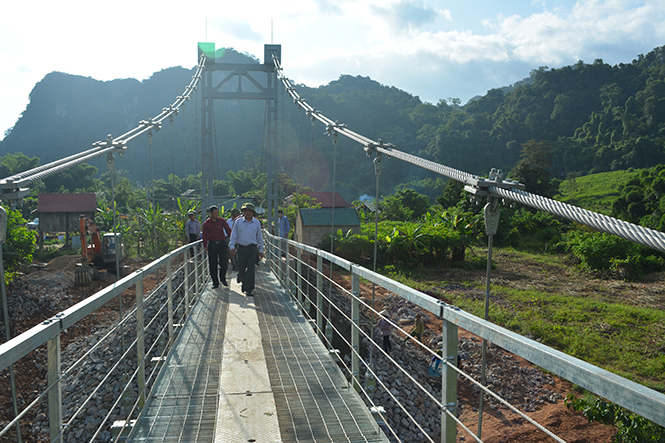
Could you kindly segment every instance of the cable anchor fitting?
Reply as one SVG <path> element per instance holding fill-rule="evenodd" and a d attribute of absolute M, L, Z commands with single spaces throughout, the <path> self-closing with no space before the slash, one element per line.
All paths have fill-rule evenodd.
<path fill-rule="evenodd" d="M 454 403 L 448 403 L 444 404 L 442 409 L 444 409 L 449 412 L 454 413 L 456 413 L 455 412 L 457 408 L 457 403 L 453 402 Z"/>
<path fill-rule="evenodd" d="M 116 159 L 112 152 L 107 154 L 106 160 L 107 166 L 109 173 L 111 173 L 113 172 Z"/>
<path fill-rule="evenodd" d="M 515 180 L 505 179 L 503 177 L 502 171 L 492 168 L 487 178 L 474 176 L 465 180 L 464 190 L 476 197 L 496 195 L 491 192 L 489 188 L 493 187 L 498 188 L 518 190 L 525 190 L 525 185 Z"/>
<path fill-rule="evenodd" d="M 376 152 L 376 156 L 373 161 L 374 165 L 375 173 L 377 176 L 381 174 L 383 158 L 382 159 L 382 155 L 380 152 Z"/>

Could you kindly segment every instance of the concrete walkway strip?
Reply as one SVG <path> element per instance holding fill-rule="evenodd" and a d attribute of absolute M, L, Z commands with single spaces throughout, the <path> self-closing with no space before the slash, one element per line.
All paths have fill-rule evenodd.
<path fill-rule="evenodd" d="M 273 443 L 282 442 L 273 392 L 271 389 L 255 305 L 252 298 L 248 298 L 233 290 L 237 285 L 233 285 L 229 297 L 229 305 L 226 322 L 220 377 L 218 408 L 214 443 L 237 443 L 242 442 Z"/>

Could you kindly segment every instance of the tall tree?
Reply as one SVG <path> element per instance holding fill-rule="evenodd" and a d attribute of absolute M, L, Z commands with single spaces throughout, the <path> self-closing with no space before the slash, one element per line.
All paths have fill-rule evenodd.
<path fill-rule="evenodd" d="M 546 141 L 537 142 L 533 139 L 522 145 L 521 159 L 515 167 L 510 171 L 509 176 L 514 179 L 524 183 L 528 192 L 548 197 L 551 197 L 553 189 L 550 170 L 552 166 L 553 155 L 551 145 Z"/>

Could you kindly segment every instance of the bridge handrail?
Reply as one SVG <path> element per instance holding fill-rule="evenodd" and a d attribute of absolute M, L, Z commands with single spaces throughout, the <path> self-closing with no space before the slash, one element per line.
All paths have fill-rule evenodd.
<path fill-rule="evenodd" d="M 347 260 L 333 255 L 328 252 L 266 233 L 266 240 L 280 252 L 268 256 L 276 261 L 283 252 L 288 252 L 288 246 L 302 250 L 323 258 L 401 297 L 430 312 L 443 320 L 462 328 L 523 358 L 534 364 L 646 418 L 665 427 L 665 394 L 656 391 L 564 353 L 475 316 L 435 298 Z M 279 263 L 274 267 L 278 270 Z"/>
<path fill-rule="evenodd" d="M 6 369 L 44 344 L 48 344 L 48 387 L 13 420 L 0 430 L 0 437 L 7 432 L 32 408 L 47 394 L 49 398 L 49 419 L 53 429 L 55 419 L 56 430 L 51 430 L 52 441 L 62 438 L 60 430 L 62 426 L 62 395 L 59 386 L 90 353 L 85 354 L 64 371 L 60 371 L 60 335 L 83 319 L 92 314 L 107 303 L 116 299 L 126 290 L 134 286 L 143 288 L 143 280 L 163 267 L 172 270 L 152 290 L 150 294 L 157 294 L 168 282 L 167 300 L 158 306 L 152 319 L 145 319 L 145 323 L 137 326 L 143 328 L 149 327 L 154 321 L 168 307 L 168 318 L 159 335 L 167 334 L 169 343 L 173 342 L 174 324 L 187 316 L 207 278 L 207 260 L 203 260 L 201 240 L 180 247 L 170 252 L 92 295 L 0 345 L 0 370 Z M 152 299 L 152 295 L 146 295 L 142 300 L 140 317 L 136 312 L 140 305 L 125 313 L 113 329 L 99 341 L 103 341 L 111 335 L 116 327 L 134 316 L 143 321 L 143 303 Z M 174 309 L 172 305 L 172 294 L 179 293 L 182 289 L 183 301 Z M 144 340 L 142 334 L 137 336 L 114 367 L 120 363 L 139 339 Z M 184 278 L 180 285 L 175 287 L 170 283 L 179 271 Z M 171 269 L 172 260 L 181 258 L 184 263 L 180 268 Z M 193 266 L 187 266 L 190 250 L 198 251 L 194 256 Z M 144 356 L 150 355 L 154 350 L 157 340 L 151 346 L 147 351 L 142 351 Z M 180 307 L 184 307 L 183 318 L 174 318 Z M 139 367 L 144 361 L 138 361 L 134 376 L 139 372 Z M 69 420 L 74 419 L 82 409 L 83 404 Z M 109 409 L 108 418 L 114 408 Z M 137 357 L 142 353 L 137 351 Z M 101 383 L 107 379 L 108 374 Z M 139 396 L 146 394 L 140 392 Z"/>

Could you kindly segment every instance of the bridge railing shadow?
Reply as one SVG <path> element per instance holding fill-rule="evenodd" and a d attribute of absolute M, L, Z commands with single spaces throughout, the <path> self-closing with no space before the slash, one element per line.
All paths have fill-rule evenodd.
<path fill-rule="evenodd" d="M 0 346 L 0 370 L 4 370 L 20 361 L 41 361 L 46 353 L 46 380 L 35 379 L 32 391 L 20 393 L 21 402 L 26 405 L 15 418 L 3 420 L 0 436 L 7 441 L 20 441 L 15 424 L 20 423 L 23 439 L 30 433 L 40 433 L 42 427 L 48 428 L 50 442 L 120 441 L 129 431 L 132 421 L 136 419 L 177 335 L 203 290 L 209 274 L 202 246 L 200 241 L 176 249 L 14 338 Z M 71 339 L 66 335 L 69 329 L 90 327 L 90 333 Z M 99 319 L 117 316 L 110 324 Z M 60 346 L 67 339 L 68 346 Z"/>
<path fill-rule="evenodd" d="M 508 415 L 557 441 L 565 441 L 526 414 L 533 410 L 533 402 L 510 403 L 506 390 L 521 388 L 494 382 L 491 378 L 482 386 L 477 371 L 464 361 L 467 339 L 458 339 L 458 327 L 488 341 L 491 351 L 505 358 L 504 350 L 520 357 L 593 393 L 665 427 L 665 395 L 508 330 L 379 274 L 322 250 L 266 233 L 266 256 L 271 270 L 309 318 L 320 338 L 329 348 L 350 381 L 371 409 L 389 437 L 397 441 L 410 441 L 455 442 L 459 432 L 481 442 L 482 426 L 475 432 L 469 429 L 469 411 L 478 415 L 478 404 L 461 404 L 457 382 L 486 397 L 484 412 L 504 417 Z M 442 321 L 442 331 L 435 350 L 416 340 L 410 341 L 416 346 L 406 346 L 409 332 L 402 329 L 394 308 L 380 313 L 372 305 L 372 293 L 361 293 L 360 279 L 387 294 L 391 305 L 401 307 L 400 311 L 428 313 Z M 384 317 L 391 326 L 392 351 L 387 353 L 376 333 L 376 321 Z M 351 279 L 351 289 L 346 288 L 332 279 L 333 268 Z M 528 375 L 540 380 L 549 376 L 535 369 Z M 466 413 L 466 425 L 459 419 L 463 409 Z M 482 424 L 482 416 L 473 425 Z M 537 396 L 533 401 L 543 403 Z"/>

